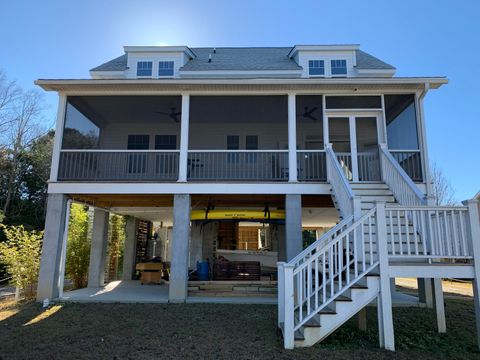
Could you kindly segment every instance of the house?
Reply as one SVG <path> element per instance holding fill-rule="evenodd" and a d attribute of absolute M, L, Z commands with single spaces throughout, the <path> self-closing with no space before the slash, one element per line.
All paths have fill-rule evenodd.
<path fill-rule="evenodd" d="M 91 79 L 42 79 L 35 82 L 45 90 L 59 93 L 59 102 L 37 300 L 62 299 L 68 210 L 72 200 L 95 207 L 88 284 L 90 289 L 103 289 L 109 212 L 128 215 L 122 276 L 125 284 L 132 280 L 137 265 L 157 257 L 169 270 L 169 282 L 155 300 L 175 302 L 191 301 L 202 289 L 257 291 L 273 292 L 278 308 L 278 326 L 282 329 L 285 348 L 308 346 L 322 340 L 358 312 L 362 318 L 365 306 L 377 300 L 381 346 L 394 351 L 391 280 L 396 277 L 418 277 L 423 301 L 436 309 L 438 330 L 446 331 L 441 277 L 474 279 L 476 286 L 480 275 L 480 235 L 477 206 L 474 200 L 461 207 L 433 207 L 423 102 L 427 93 L 448 83 L 444 77 L 396 77 L 394 67 L 360 49 L 359 45 L 297 45 L 289 47 L 226 48 L 191 48 L 187 46 L 125 46 L 123 55 L 90 70 Z M 194 282 L 191 272 L 208 259 L 210 267 Z M 475 305 L 480 320 L 480 303 L 477 295 Z M 132 292 L 139 295 L 139 285 Z"/>

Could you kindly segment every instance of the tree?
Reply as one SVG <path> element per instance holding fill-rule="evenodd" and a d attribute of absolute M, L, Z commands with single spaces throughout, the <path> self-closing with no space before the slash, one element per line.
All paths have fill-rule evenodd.
<path fill-rule="evenodd" d="M 82 205 L 73 203 L 71 206 L 69 223 L 69 227 L 67 245 L 66 268 L 65 269 L 66 276 L 72 280 L 75 288 L 81 288 L 86 287 L 88 279 L 88 271 L 90 255 L 90 240 L 88 234 L 88 229 L 89 219 L 87 209 Z"/>
<path fill-rule="evenodd" d="M 6 241 L 0 243 L 0 261 L 6 265 L 6 272 L 12 276 L 11 284 L 25 291 L 25 295 L 28 299 L 34 295 L 35 285 L 37 281 L 40 267 L 40 257 L 43 232 L 31 231 L 27 231 L 22 225 L 18 226 L 7 226 L 0 223 L 0 227 L 4 232 L 6 237 Z"/>
<path fill-rule="evenodd" d="M 435 162 L 431 166 L 432 188 L 433 194 L 435 198 L 435 205 L 439 206 L 444 205 L 448 206 L 455 205 L 457 202 L 455 198 L 455 191 L 450 182 L 441 169 Z"/>
<path fill-rule="evenodd" d="M 108 249 L 109 269 L 108 273 L 109 275 L 108 281 L 117 280 L 118 276 L 118 270 L 121 266 L 123 262 L 123 251 L 125 235 L 125 221 L 123 216 L 117 215 L 110 215 L 110 236 Z"/>
<path fill-rule="evenodd" d="M 4 72 L 0 69 L 0 132 L 3 132 L 12 120 L 11 116 L 9 116 L 14 104 L 17 100 L 20 95 L 21 91 L 15 81 L 8 81 Z M 0 144 L 0 148 L 1 148 L 3 144 Z"/>

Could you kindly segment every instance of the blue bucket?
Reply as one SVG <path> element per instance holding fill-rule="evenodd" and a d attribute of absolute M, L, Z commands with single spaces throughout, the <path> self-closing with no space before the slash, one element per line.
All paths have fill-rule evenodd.
<path fill-rule="evenodd" d="M 198 280 L 203 281 L 208 281 L 209 279 L 209 263 L 206 261 L 198 262 L 197 260 L 197 268 Z"/>

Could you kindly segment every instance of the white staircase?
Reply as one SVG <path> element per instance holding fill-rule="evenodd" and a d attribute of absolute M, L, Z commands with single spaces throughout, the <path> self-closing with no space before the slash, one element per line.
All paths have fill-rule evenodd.
<path fill-rule="evenodd" d="M 375 299 L 379 300 L 380 343 L 387 349 L 394 350 L 389 267 L 399 263 L 421 264 L 429 266 L 448 265 L 460 259 L 471 263 L 474 233 L 478 232 L 478 221 L 472 226 L 472 219 L 478 216 L 474 205 L 459 207 L 438 207 L 426 206 L 426 200 L 417 187 L 384 148 L 379 148 L 384 182 L 368 183 L 349 183 L 331 148 L 326 146 L 327 172 L 335 205 L 342 221 L 288 263 L 278 263 L 278 325 L 283 332 L 285 348 L 310 346 L 324 339 Z"/>

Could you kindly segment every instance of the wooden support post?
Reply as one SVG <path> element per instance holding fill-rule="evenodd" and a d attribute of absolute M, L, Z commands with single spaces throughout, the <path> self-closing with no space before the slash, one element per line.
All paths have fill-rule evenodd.
<path fill-rule="evenodd" d="M 378 299 L 378 315 L 380 346 L 385 349 L 395 351 L 393 322 L 392 305 L 389 271 L 389 265 L 387 243 L 387 233 L 386 222 L 385 203 L 381 202 L 377 202 L 376 207 L 377 210 L 376 217 L 377 253 L 379 258 L 380 286 L 380 291 Z"/>
<path fill-rule="evenodd" d="M 478 207 L 478 201 L 474 200 L 469 200 L 467 204 L 469 211 L 469 218 L 471 239 L 472 241 L 471 245 L 471 249 L 473 254 L 474 266 L 474 277 L 473 281 L 474 301 L 475 313 L 476 317 L 477 335 L 477 343 L 480 350 L 480 219 Z"/>
<path fill-rule="evenodd" d="M 284 284 L 284 267 L 285 263 L 283 262 L 278 262 L 277 265 L 278 286 L 277 291 L 278 297 L 277 295 L 278 307 L 278 327 L 280 328 L 284 322 L 285 312 L 284 299 L 285 301 L 284 293 L 285 289 Z"/>
<path fill-rule="evenodd" d="M 358 320 L 358 327 L 360 331 L 366 331 L 367 329 L 367 309 L 366 307 L 364 308 L 358 312 L 357 316 Z"/>
<path fill-rule="evenodd" d="M 284 339 L 284 349 L 294 349 L 294 285 L 293 272 L 294 266 L 289 264 L 285 264 L 284 267 L 284 329 L 283 333 Z"/>
<path fill-rule="evenodd" d="M 178 182 L 186 182 L 188 175 L 188 157 L 189 135 L 189 122 L 190 102 L 190 98 L 189 94 L 182 94 L 181 116 L 181 120 L 180 141 L 179 166 L 179 173 Z"/>
<path fill-rule="evenodd" d="M 289 182 L 297 182 L 297 161 L 296 130 L 296 97 L 295 93 L 289 93 L 288 96 L 288 144 Z"/>
<path fill-rule="evenodd" d="M 446 333 L 445 307 L 443 294 L 442 283 L 442 278 L 432 278 L 433 300 L 437 322 L 437 328 L 439 333 Z"/>

